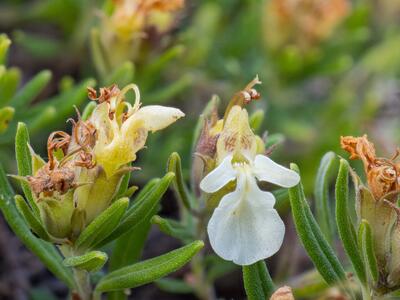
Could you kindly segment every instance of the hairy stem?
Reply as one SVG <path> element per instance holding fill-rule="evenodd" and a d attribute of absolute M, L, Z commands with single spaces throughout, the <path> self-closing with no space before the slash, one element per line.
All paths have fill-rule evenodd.
<path fill-rule="evenodd" d="M 77 299 L 84 300 L 91 300 L 92 298 L 92 288 L 90 282 L 90 277 L 88 272 L 83 270 L 75 269 L 77 268 L 72 268 L 76 287 L 76 291 L 72 291 L 80 297 Z M 72 247 L 65 245 L 59 247 L 60 251 L 63 255 L 66 258 L 70 257 L 75 255 L 75 254 Z"/>

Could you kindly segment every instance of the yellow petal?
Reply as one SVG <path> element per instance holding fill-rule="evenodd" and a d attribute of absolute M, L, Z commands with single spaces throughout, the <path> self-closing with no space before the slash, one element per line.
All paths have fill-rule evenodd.
<path fill-rule="evenodd" d="M 227 155 L 239 153 L 248 157 L 254 157 L 257 151 L 257 144 L 256 137 L 252 131 L 249 124 L 248 114 L 246 110 L 241 108 L 240 106 L 234 105 L 230 111 L 225 121 L 223 129 L 217 143 L 217 156 L 218 162 L 222 161 Z"/>

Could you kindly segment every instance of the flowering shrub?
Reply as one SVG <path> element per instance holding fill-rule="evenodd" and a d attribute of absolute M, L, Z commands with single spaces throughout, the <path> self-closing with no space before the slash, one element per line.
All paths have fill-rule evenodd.
<path fill-rule="evenodd" d="M 0 299 L 52 299 L 56 296 L 75 300 L 196 298 L 203 300 L 228 299 L 271 300 L 296 299 L 396 299 L 400 297 L 399 216 L 400 166 L 396 147 L 398 134 L 400 54 L 399 1 L 303 0 L 238 1 L 136 0 L 81 1 L 77 0 L 5 1 L 0 3 L 0 39 L 0 208 L 1 212 L 0 229 Z M 26 257 L 40 262 L 26 264 Z M 394 156 L 378 155 L 387 151 Z"/>

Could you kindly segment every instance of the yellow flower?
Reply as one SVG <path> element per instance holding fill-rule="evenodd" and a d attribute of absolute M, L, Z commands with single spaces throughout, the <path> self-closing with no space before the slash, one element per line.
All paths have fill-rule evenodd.
<path fill-rule="evenodd" d="M 126 87 L 120 92 L 99 104 L 93 112 L 90 121 L 96 129 L 97 133 L 97 139 L 93 152 L 96 163 L 103 168 L 108 178 L 115 174 L 121 167 L 135 160 L 137 151 L 144 147 L 149 131 L 154 132 L 162 129 L 173 123 L 180 118 L 184 116 L 183 112 L 175 108 L 156 105 L 141 107 L 140 98 L 140 94 L 137 86 L 132 84 Z M 134 90 L 136 97 L 134 107 L 123 100 L 125 94 L 130 88 Z"/>

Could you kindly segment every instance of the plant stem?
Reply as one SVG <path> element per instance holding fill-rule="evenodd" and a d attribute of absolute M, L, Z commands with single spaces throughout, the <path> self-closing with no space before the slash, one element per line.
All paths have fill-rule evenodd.
<path fill-rule="evenodd" d="M 73 276 L 75 281 L 76 289 L 77 294 L 78 292 L 79 298 L 81 300 L 91 300 L 92 294 L 92 287 L 91 287 L 89 274 L 87 271 L 81 270 L 74 268 L 72 268 L 73 272 Z M 63 245 L 59 247 L 59 248 L 64 257 L 67 258 L 75 255 L 73 248 L 67 245 Z"/>
<path fill-rule="evenodd" d="M 194 275 L 196 279 L 195 292 L 198 298 L 202 300 L 216 300 L 216 295 L 214 289 L 213 284 L 207 280 L 206 276 L 206 272 L 204 268 L 204 251 L 202 251 L 192 258 L 191 264 L 192 270 Z M 205 217 L 202 213 L 197 220 L 198 221 L 197 226 L 196 235 L 196 239 L 204 240 L 205 236 Z"/>

